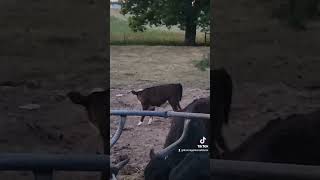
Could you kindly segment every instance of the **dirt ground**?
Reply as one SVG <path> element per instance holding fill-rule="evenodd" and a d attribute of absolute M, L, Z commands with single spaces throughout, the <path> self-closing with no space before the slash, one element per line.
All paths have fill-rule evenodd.
<path fill-rule="evenodd" d="M 319 17 L 307 22 L 307 31 L 297 31 L 289 27 L 287 21 L 272 18 L 272 14 L 275 9 L 279 8 L 281 3 L 286 3 L 286 0 L 274 1 L 257 0 L 255 1 L 245 0 L 237 1 L 227 0 L 225 1 L 215 1 L 213 4 L 214 30 L 215 38 L 214 52 L 211 57 L 213 59 L 215 68 L 221 67 L 225 67 L 232 77 L 234 82 L 234 93 L 231 114 L 230 126 L 226 127 L 225 134 L 227 138 L 229 146 L 233 148 L 241 142 L 249 135 L 263 127 L 267 122 L 278 117 L 284 118 L 295 113 L 307 113 L 312 111 L 319 110 L 320 102 L 319 76 L 320 60 L 320 26 Z"/>
<path fill-rule="evenodd" d="M 76 153 L 92 153 L 101 152 L 100 143 L 94 130 L 89 127 L 85 111 L 80 107 L 73 104 L 64 96 L 69 90 L 78 90 L 86 93 L 96 87 L 106 87 L 106 62 L 108 58 L 104 49 L 106 33 L 104 27 L 106 20 L 99 8 L 103 6 L 104 2 L 99 0 L 89 6 L 89 1 L 75 1 L 71 0 L 61 1 L 35 1 L 31 0 L 21 1 L 4 0 L 0 2 L 0 105 L 0 153 L 63 153 L 67 154 Z M 97 179 L 98 173 L 78 172 L 57 172 L 54 179 Z M 6 172 L 0 171 L 0 179 L 7 180 L 23 179 L 30 180 L 34 178 L 30 172 Z M 31 103 L 36 105 L 32 111 L 22 107 Z"/>
<path fill-rule="evenodd" d="M 88 1 L 56 1 L 52 4 L 47 1 L 25 1 L 17 6 L 17 1 L 0 1 L 0 56 L 1 60 L 0 71 L 0 83 L 7 81 L 12 83 L 0 85 L 0 152 L 78 153 L 95 153 L 101 151 L 101 143 L 94 129 L 88 124 L 86 113 L 81 107 L 74 105 L 65 97 L 65 93 L 71 90 L 79 90 L 86 93 L 96 87 L 106 87 L 105 63 L 107 58 L 96 41 L 102 37 L 102 30 L 96 31 L 84 27 L 95 29 L 102 25 L 85 16 L 97 12 L 93 5 L 88 11 Z M 319 109 L 320 101 L 319 81 L 320 55 L 319 22 L 315 21 L 310 22 L 307 32 L 297 32 L 290 29 L 282 22 L 271 18 L 271 11 L 275 1 L 223 0 L 215 2 L 215 50 L 213 56 L 214 65 L 218 67 L 224 66 L 230 73 L 234 81 L 234 93 L 230 123 L 225 132 L 229 146 L 235 147 L 249 135 L 257 130 L 270 120 L 296 113 L 305 113 Z M 121 46 L 112 46 L 111 51 L 111 109 L 141 109 L 134 96 L 128 93 L 129 90 L 142 88 L 159 83 L 181 81 L 184 88 L 182 106 L 186 105 L 196 98 L 209 95 L 207 73 L 198 71 L 192 66 L 192 61 L 201 59 L 203 54 L 209 52 L 208 48 Z M 144 168 L 149 159 L 148 155 L 150 148 L 161 149 L 170 123 L 169 119 L 156 118 L 151 126 L 146 123 L 137 128 L 138 117 L 130 117 L 127 122 L 125 131 L 112 150 L 112 160 L 117 161 L 120 156 L 128 155 L 131 161 L 120 173 L 122 179 L 141 179 Z M 97 179 L 97 173 L 59 172 L 55 174 L 55 179 Z M 0 172 L 0 179 L 33 179 L 32 174 L 28 172 Z M 63 15 L 61 2 L 70 2 L 69 8 L 78 9 L 78 14 Z M 32 103 L 41 106 L 33 110 L 22 109 L 21 106 Z M 110 129 L 114 132 L 116 125 L 116 118 L 112 116 Z M 169 105 L 157 110 L 170 109 Z M 77 17 L 80 11 L 83 17 Z M 66 18 L 72 19 L 63 23 Z"/>
<path fill-rule="evenodd" d="M 319 110 L 320 104 L 320 87 L 319 83 L 320 55 L 320 26 L 319 17 L 307 23 L 307 31 L 297 31 L 288 27 L 287 21 L 272 18 L 273 11 L 286 1 L 244 0 L 238 1 L 226 0 L 213 2 L 214 21 L 213 32 L 215 39 L 211 58 L 213 62 L 214 68 L 225 67 L 232 77 L 234 85 L 234 93 L 229 126 L 225 127 L 224 133 L 228 144 L 231 148 L 235 148 L 250 135 L 260 129 L 269 121 L 278 118 L 285 118 L 290 115 L 298 113 L 307 113 Z M 116 156 L 128 154 L 131 159 L 130 163 L 121 173 L 125 179 L 141 179 L 144 164 L 143 160 L 148 160 L 148 153 L 150 148 L 160 149 L 167 132 L 153 128 L 149 128 L 146 123 L 141 127 L 136 127 L 137 117 L 130 127 L 120 139 L 118 143 L 126 142 L 121 146 L 117 145 L 113 152 Z M 146 127 L 148 131 L 160 136 L 155 143 L 148 144 L 149 136 L 146 136 L 147 132 L 140 135 L 140 131 L 144 132 Z M 139 133 L 139 137 L 144 138 L 146 142 L 136 143 L 136 138 L 130 138 Z M 153 123 L 151 127 L 163 127 L 164 120 L 159 120 L 159 126 Z M 131 154 L 134 148 L 142 149 L 138 154 Z M 120 103 L 126 104 L 129 100 L 123 100 L 119 97 Z M 115 92 L 125 94 L 126 90 Z M 184 93 L 187 102 L 188 92 Z M 126 95 L 127 98 L 135 98 L 130 95 Z M 128 104 L 128 108 L 137 108 Z"/>
<path fill-rule="evenodd" d="M 148 87 L 153 85 L 167 83 L 181 83 L 183 86 L 183 97 L 181 103 L 182 108 L 187 105 L 197 98 L 209 96 L 209 71 L 200 71 L 194 67 L 193 61 L 200 59 L 209 52 L 209 47 L 174 47 L 152 46 L 112 46 L 111 51 L 110 78 L 111 88 L 110 101 L 111 109 L 118 109 L 141 110 L 141 106 L 136 97 L 129 91 Z M 147 124 L 149 117 L 146 117 L 144 122 L 141 126 L 137 126 L 140 117 L 128 117 L 124 131 L 118 142 L 111 150 L 111 159 L 113 163 L 117 162 L 124 156 L 128 156 L 131 160 L 120 173 L 119 179 L 143 179 L 143 172 L 146 165 L 149 161 L 149 152 L 152 147 L 157 151 L 162 148 L 170 126 L 170 119 L 155 117 L 151 125 Z M 119 121 L 119 117 L 112 117 L 110 126 L 112 135 L 116 130 Z M 170 105 L 166 104 L 156 109 L 159 111 L 172 110 Z"/>

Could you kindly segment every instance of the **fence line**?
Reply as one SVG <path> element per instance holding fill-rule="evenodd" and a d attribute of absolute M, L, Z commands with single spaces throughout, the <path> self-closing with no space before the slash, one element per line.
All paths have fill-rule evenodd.
<path fill-rule="evenodd" d="M 53 171 L 109 171 L 110 165 L 110 159 L 108 155 L 85 154 L 62 155 L 58 154 L 46 154 L 24 153 L 2 153 L 0 156 L 0 171 L 32 171 L 34 174 L 36 180 L 51 180 L 53 175 Z"/>
<path fill-rule="evenodd" d="M 53 172 L 56 171 L 107 171 L 110 167 L 110 157 L 107 155 L 79 154 L 74 155 L 44 154 L 2 153 L 4 154 L 0 154 L 0 171 L 33 171 L 36 180 L 52 180 Z M 214 159 L 210 159 L 210 166 L 211 176 L 215 177 L 224 176 L 236 177 L 257 178 L 286 178 L 312 180 L 320 179 L 320 166 L 276 163 L 254 162 Z M 177 112 L 171 111 L 158 112 L 152 111 L 139 111 L 117 110 L 111 110 L 109 114 L 122 117 L 117 131 L 123 129 L 125 122 L 127 116 L 157 116 L 166 118 L 171 117 L 200 118 L 210 118 L 210 114 Z M 116 137 L 112 138 L 115 144 L 122 132 L 116 132 Z"/>
<path fill-rule="evenodd" d="M 174 117 L 193 118 L 201 118 L 210 119 L 210 114 L 198 113 L 177 112 L 173 111 L 145 111 L 127 110 L 110 110 L 110 115 L 116 116 L 120 116 L 121 118 L 117 129 L 115 133 L 112 137 L 110 141 L 110 148 L 111 148 L 115 145 L 117 141 L 120 137 L 122 133 L 122 131 L 125 125 L 127 116 L 155 116 L 167 118 L 170 117 Z"/>
<path fill-rule="evenodd" d="M 111 110 L 110 113 L 110 115 L 119 116 L 155 116 L 167 118 L 170 117 L 175 117 L 192 118 L 201 118 L 210 119 L 210 114 L 198 113 L 179 112 L 173 111 L 145 111 L 127 110 Z"/>

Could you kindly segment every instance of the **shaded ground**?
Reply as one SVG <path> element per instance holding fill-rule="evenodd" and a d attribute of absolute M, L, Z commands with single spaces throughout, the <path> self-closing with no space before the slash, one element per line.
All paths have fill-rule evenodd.
<path fill-rule="evenodd" d="M 308 22 L 308 31 L 296 31 L 288 27 L 287 22 L 272 18 L 272 11 L 285 1 L 268 1 L 260 0 L 256 1 L 244 0 L 235 2 L 230 0 L 224 1 L 221 0 L 214 3 L 215 36 L 216 38 L 215 49 L 212 58 L 216 67 L 225 67 L 230 73 L 233 78 L 235 84 L 230 127 L 226 129 L 226 135 L 230 146 L 235 147 L 250 134 L 263 126 L 267 122 L 278 117 L 285 117 L 291 114 L 298 113 L 305 113 L 319 109 L 320 103 L 319 84 L 320 52 L 318 48 L 320 44 L 320 27 L 319 18 L 313 21 Z"/>
<path fill-rule="evenodd" d="M 200 71 L 194 67 L 193 60 L 199 60 L 208 53 L 209 48 L 205 47 L 185 47 L 147 46 L 111 46 L 111 52 L 110 77 L 111 83 L 111 97 L 110 101 L 111 109 L 122 109 L 141 110 L 141 106 L 136 97 L 129 92 L 134 89 L 146 88 L 153 85 L 167 83 L 175 83 L 180 82 L 183 86 L 183 97 L 181 103 L 182 108 L 187 105 L 197 98 L 209 96 L 209 71 Z M 120 179 L 143 179 L 143 172 L 145 167 L 149 160 L 149 152 L 152 147 L 157 151 L 162 148 L 170 126 L 170 119 L 166 119 L 155 117 L 152 125 L 147 125 L 149 117 L 146 117 L 144 123 L 138 127 L 137 124 L 139 121 L 140 117 L 129 117 L 126 124 L 124 132 L 115 146 L 111 150 L 112 157 L 111 158 L 114 163 L 118 162 L 122 157 L 127 155 L 130 159 L 130 161 L 121 172 Z M 110 126 L 112 135 L 117 127 L 118 117 L 112 117 Z M 163 107 L 157 108 L 157 111 L 172 110 L 169 104 L 165 104 Z"/>
<path fill-rule="evenodd" d="M 48 153 L 96 153 L 100 149 L 100 143 L 94 130 L 89 128 L 84 110 L 74 105 L 64 97 L 69 90 L 79 90 L 86 92 L 95 87 L 105 87 L 106 72 L 105 67 L 107 58 L 103 49 L 105 33 L 104 28 L 105 18 L 99 8 L 103 7 L 103 1 L 97 1 L 89 6 L 89 1 L 75 1 L 69 0 L 65 1 L 59 0 L 54 2 L 50 1 L 12 1 L 6 0 L 0 2 L 0 106 L 0 153 L 11 152 L 29 153 L 33 152 Z M 78 172 L 68 173 L 57 172 L 54 179 L 97 179 L 97 173 Z M 33 179 L 32 174 L 27 172 L 4 172 L 0 171 L 0 179 L 20 179 Z M 40 108 L 32 110 L 23 109 L 18 107 L 31 103 L 40 105 Z"/>

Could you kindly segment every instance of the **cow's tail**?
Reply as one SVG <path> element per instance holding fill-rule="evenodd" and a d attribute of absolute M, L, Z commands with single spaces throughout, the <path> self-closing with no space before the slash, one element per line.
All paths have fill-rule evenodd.
<path fill-rule="evenodd" d="M 179 96 L 178 94 L 178 100 L 181 101 L 183 92 L 183 88 L 181 84 L 179 82 L 178 87 Z"/>

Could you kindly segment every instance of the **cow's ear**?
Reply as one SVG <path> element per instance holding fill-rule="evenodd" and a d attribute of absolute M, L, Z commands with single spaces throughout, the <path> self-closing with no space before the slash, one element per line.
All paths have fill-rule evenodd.
<path fill-rule="evenodd" d="M 149 155 L 150 155 L 150 159 L 154 159 L 156 155 L 155 156 L 154 149 L 151 149 Z"/>
<path fill-rule="evenodd" d="M 139 93 L 133 90 L 130 92 L 135 95 L 136 95 L 138 94 Z"/>
<path fill-rule="evenodd" d="M 82 95 L 78 92 L 72 91 L 73 92 L 69 92 L 67 95 L 73 103 L 78 104 L 85 106 L 87 106 L 88 100 L 88 96 L 84 96 Z"/>

